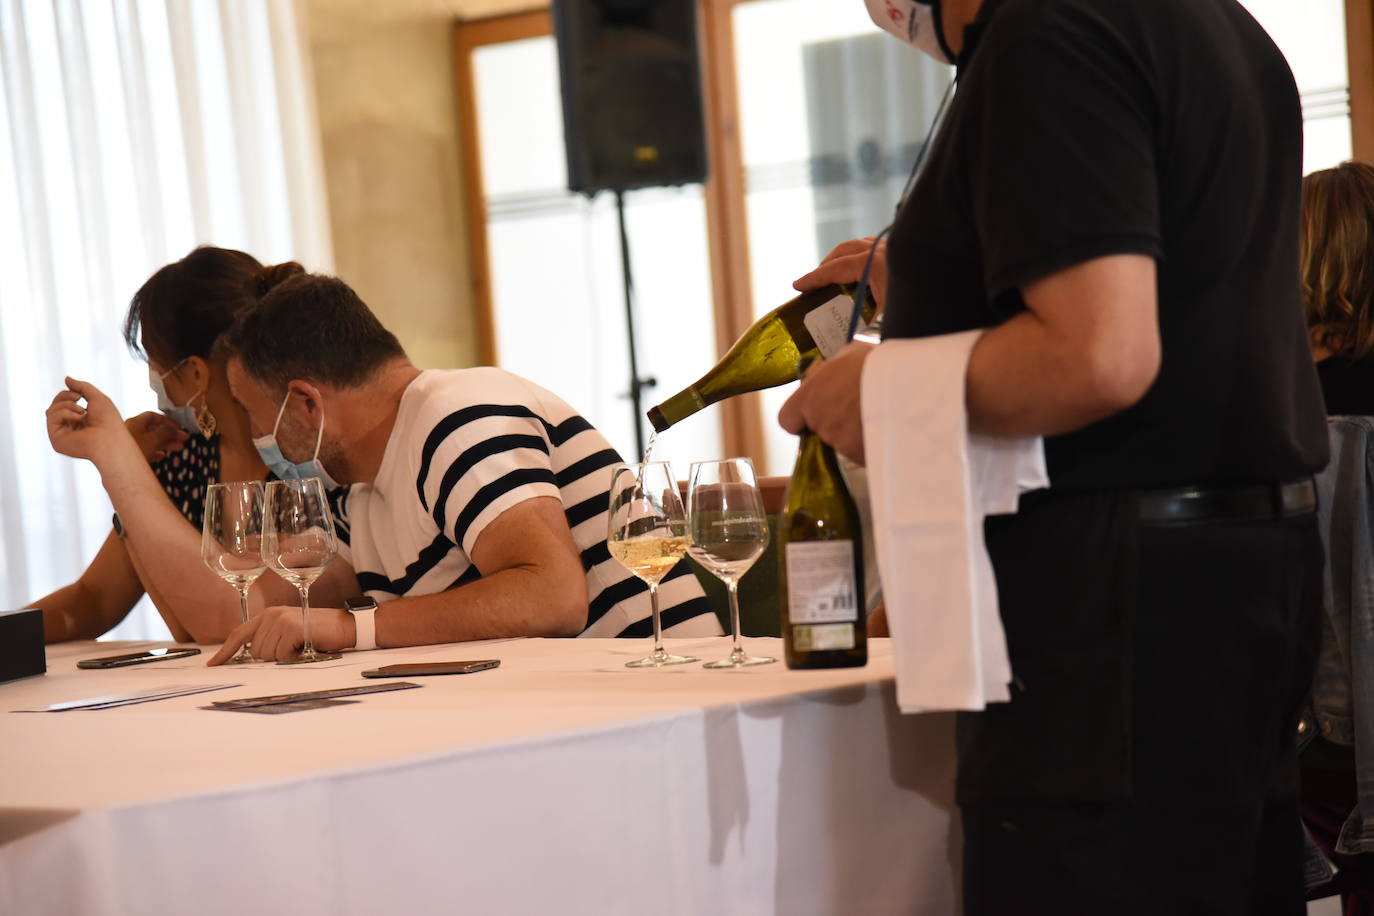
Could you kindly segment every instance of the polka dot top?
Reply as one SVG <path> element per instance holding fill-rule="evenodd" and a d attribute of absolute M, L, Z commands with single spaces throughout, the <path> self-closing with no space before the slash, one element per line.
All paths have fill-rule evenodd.
<path fill-rule="evenodd" d="M 219 470 L 219 435 L 208 438 L 196 434 L 189 437 L 184 447 L 153 466 L 154 473 L 170 499 L 185 518 L 198 530 L 202 527 L 205 497 L 209 485 L 217 482 Z"/>

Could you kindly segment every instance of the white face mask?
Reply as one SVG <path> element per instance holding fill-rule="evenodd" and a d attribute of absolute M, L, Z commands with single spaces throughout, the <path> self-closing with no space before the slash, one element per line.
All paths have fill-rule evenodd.
<path fill-rule="evenodd" d="M 865 0 L 866 6 L 872 20 L 878 27 L 922 51 L 941 63 L 954 63 L 946 54 L 936 28 L 933 5 L 912 0 Z"/>

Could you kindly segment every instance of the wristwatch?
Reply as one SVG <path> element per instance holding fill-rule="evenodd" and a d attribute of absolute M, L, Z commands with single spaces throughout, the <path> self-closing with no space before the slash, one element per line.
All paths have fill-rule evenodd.
<path fill-rule="evenodd" d="M 375 621 L 374 616 L 378 606 L 375 600 L 367 596 L 345 598 L 345 609 L 351 613 L 355 624 L 356 633 L 355 650 L 369 650 L 377 648 L 375 636 Z"/>

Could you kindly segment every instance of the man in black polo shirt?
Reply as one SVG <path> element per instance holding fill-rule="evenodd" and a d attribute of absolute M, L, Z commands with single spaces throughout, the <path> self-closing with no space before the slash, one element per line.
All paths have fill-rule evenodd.
<path fill-rule="evenodd" d="M 965 834 L 965 900 L 968 914 L 1303 913 L 1299 829 L 1292 783 L 1294 725 L 1311 676 L 1319 611 L 1321 558 L 1310 478 L 1328 460 L 1323 411 L 1300 314 L 1297 250 L 1302 138 L 1299 100 L 1290 71 L 1272 41 L 1235 0 L 946 0 L 933 4 L 869 0 L 879 25 L 958 64 L 958 89 L 923 174 L 894 224 L 885 262 L 885 337 L 921 337 L 989 327 L 972 352 L 966 387 L 971 427 L 993 434 L 1044 435 L 1052 489 L 1023 498 L 1019 514 L 991 519 L 985 527 L 1015 679 L 1011 701 L 961 720 L 959 787 Z M 781 415 L 789 430 L 808 426 L 854 458 L 863 455 L 859 382 L 870 348 L 855 345 L 811 373 Z M 843 245 L 798 287 L 857 279 L 867 246 Z"/>

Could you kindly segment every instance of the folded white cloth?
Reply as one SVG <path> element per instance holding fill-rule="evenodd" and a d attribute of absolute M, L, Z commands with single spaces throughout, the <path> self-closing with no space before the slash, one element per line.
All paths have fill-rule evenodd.
<path fill-rule="evenodd" d="M 865 361 L 861 391 L 865 449 L 879 566 L 895 658 L 898 703 L 903 712 L 983 709 L 987 703 L 1008 700 L 1011 671 L 998 606 L 996 584 L 982 533 L 985 515 L 1015 513 L 1020 493 L 1049 486 L 1042 439 L 998 437 L 968 432 L 965 379 L 971 352 L 982 330 L 938 337 L 884 341 Z"/>

